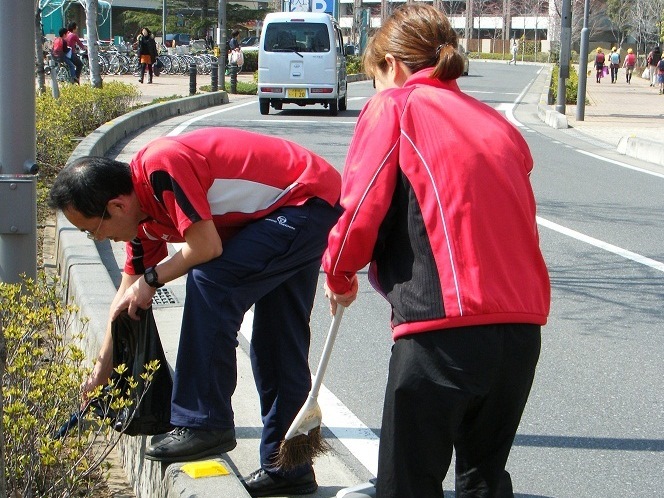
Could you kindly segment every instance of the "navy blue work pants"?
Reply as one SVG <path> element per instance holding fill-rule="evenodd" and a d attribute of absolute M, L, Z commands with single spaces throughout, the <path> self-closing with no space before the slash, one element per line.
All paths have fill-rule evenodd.
<path fill-rule="evenodd" d="M 451 461 L 453 449 L 456 450 L 456 496 L 463 498 L 513 498 L 512 482 L 505 466 L 532 384 L 540 350 L 541 326 L 526 324 L 503 324 L 464 327 L 410 335 L 399 339 L 394 344 L 389 368 L 380 441 L 377 486 L 377 498 L 444 498 L 442 484 Z"/>
<path fill-rule="evenodd" d="M 179 348 L 175 370 L 171 415 L 172 425 L 214 430 L 234 428 L 234 416 L 231 403 L 237 380 L 236 359 L 237 335 L 246 311 L 255 304 L 250 356 L 260 400 L 264 427 L 260 447 L 261 466 L 269 469 L 280 443 L 298 411 L 304 403 L 311 386 L 311 376 L 308 361 L 310 338 L 309 322 L 323 253 L 327 245 L 328 233 L 342 212 L 319 199 L 313 199 L 301 206 L 280 208 L 264 218 L 249 225 L 224 244 L 221 256 L 191 269 L 188 275 Z"/>

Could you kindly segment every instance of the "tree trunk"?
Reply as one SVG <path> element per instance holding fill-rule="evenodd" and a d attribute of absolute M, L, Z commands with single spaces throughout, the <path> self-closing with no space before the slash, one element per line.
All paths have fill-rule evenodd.
<path fill-rule="evenodd" d="M 91 85 L 95 88 L 102 88 L 102 82 L 99 63 L 99 54 L 97 24 L 98 4 L 98 0 L 85 0 L 86 21 L 88 48 L 88 54 L 90 70 L 90 77 Z"/>
<path fill-rule="evenodd" d="M 42 41 L 43 37 L 41 23 L 41 10 L 36 7 L 35 16 L 35 60 L 37 80 L 37 89 L 39 94 L 45 93 L 45 79 L 44 62 L 43 43 Z"/>

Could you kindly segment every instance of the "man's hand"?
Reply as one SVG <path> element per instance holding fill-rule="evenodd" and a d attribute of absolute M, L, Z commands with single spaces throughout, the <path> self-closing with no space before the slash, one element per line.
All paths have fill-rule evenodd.
<path fill-rule="evenodd" d="M 129 287 L 127 288 L 122 297 L 116 304 L 111 313 L 111 320 L 115 320 L 122 311 L 126 309 L 130 317 L 135 320 L 139 319 L 137 313 L 138 309 L 145 309 L 149 308 L 156 289 L 150 286 L 145 282 L 144 278 L 140 277 Z"/>
<path fill-rule="evenodd" d="M 347 308 L 356 299 L 358 291 L 358 280 L 356 274 L 350 280 L 351 287 L 349 291 L 343 294 L 336 294 L 328 287 L 327 282 L 324 284 L 325 294 L 330 301 L 330 310 L 332 315 L 336 315 L 337 305 L 339 304 Z"/>
<path fill-rule="evenodd" d="M 82 399 L 80 408 L 82 411 L 90 400 L 90 394 L 97 386 L 106 384 L 112 373 L 112 357 L 107 360 L 100 357 L 97 361 L 91 373 L 81 386 L 81 395 Z"/>

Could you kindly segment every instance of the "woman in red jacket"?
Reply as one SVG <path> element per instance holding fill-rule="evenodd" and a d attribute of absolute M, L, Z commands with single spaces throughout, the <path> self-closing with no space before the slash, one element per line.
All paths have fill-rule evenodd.
<path fill-rule="evenodd" d="M 443 13 L 425 4 L 411 4 L 396 10 L 370 41 L 364 56 L 364 69 L 374 80 L 378 93 L 363 107 L 344 167 L 342 193 L 344 213 L 330 234 L 323 264 L 327 277 L 326 290 L 333 312 L 338 304 L 350 305 L 358 293 L 357 272 L 370 262 L 369 280 L 392 306 L 393 347 L 383 413 L 377 481 L 377 497 L 443 497 L 442 484 L 456 448 L 456 496 L 512 496 L 512 485 L 505 466 L 533 380 L 540 349 L 541 326 L 547 322 L 550 298 L 549 276 L 539 247 L 535 201 L 528 176 L 534 164 L 523 136 L 495 110 L 460 91 L 456 80 L 463 72 L 463 60 L 457 49 L 457 36 Z"/>

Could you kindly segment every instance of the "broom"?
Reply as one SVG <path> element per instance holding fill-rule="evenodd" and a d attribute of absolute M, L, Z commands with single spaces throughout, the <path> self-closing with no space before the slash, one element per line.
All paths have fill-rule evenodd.
<path fill-rule="evenodd" d="M 300 466 L 310 464 L 314 458 L 323 454 L 329 450 L 330 446 L 323 438 L 321 432 L 322 413 L 317 400 L 318 395 L 343 313 L 344 307 L 337 304 L 337 309 L 330 327 L 312 386 L 307 399 L 293 421 L 280 446 L 279 452 L 275 460 L 276 467 L 286 471 L 292 470 Z"/>

